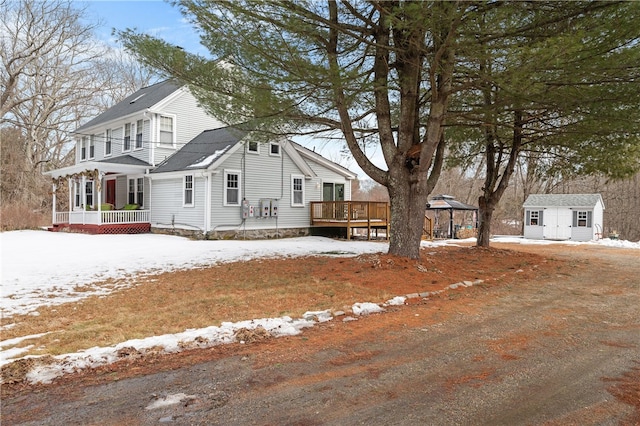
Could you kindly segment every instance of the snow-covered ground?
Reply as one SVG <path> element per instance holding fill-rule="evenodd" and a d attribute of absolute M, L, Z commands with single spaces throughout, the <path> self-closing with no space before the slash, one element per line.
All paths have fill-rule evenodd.
<path fill-rule="evenodd" d="M 246 261 L 261 257 L 290 257 L 310 255 L 334 255 L 353 256 L 364 253 L 385 252 L 388 248 L 387 242 L 341 241 L 318 237 L 310 237 L 274 240 L 230 241 L 195 241 L 179 237 L 151 234 L 129 235 L 92 235 L 38 231 L 14 231 L 0 233 L 1 283 L 0 311 L 5 318 L 18 314 L 37 315 L 38 307 L 76 301 L 94 294 L 105 295 L 118 288 L 133 284 L 137 274 L 150 274 L 173 270 L 195 268 L 231 261 Z M 254 329 L 260 325 L 274 336 L 296 334 L 315 323 L 332 319 L 329 312 L 309 312 L 298 320 L 287 317 L 250 320 L 179 333 L 124 342 L 112 347 L 92 348 L 85 351 L 56 357 L 57 364 L 37 367 L 28 378 L 33 382 L 48 381 L 73 369 L 97 366 L 117 360 L 119 351 L 132 349 L 142 352 L 151 348 L 164 347 L 167 352 L 179 351 L 182 347 L 206 346 L 235 341 L 235 333 L 241 328 Z M 21 342 L 37 336 L 25 336 L 22 338 L 0 341 L 0 366 L 28 350 Z M 607 246 L 640 249 L 640 243 L 605 239 L 590 243 L 555 242 L 559 244 L 597 244 Z M 363 315 L 382 310 L 376 303 L 365 302 L 354 304 L 353 315 Z M 550 244 L 554 242 L 528 240 L 512 237 L 498 237 L 495 241 L 519 244 Z M 446 240 L 437 242 L 423 242 L 423 246 L 454 245 L 462 240 Z M 404 299 L 400 297 L 387 301 L 388 305 L 404 303 Z M 109 279 L 117 279 L 118 285 L 103 282 Z"/>

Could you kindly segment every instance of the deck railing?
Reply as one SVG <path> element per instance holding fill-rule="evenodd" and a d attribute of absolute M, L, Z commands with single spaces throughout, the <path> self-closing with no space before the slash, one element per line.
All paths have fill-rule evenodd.
<path fill-rule="evenodd" d="M 323 202 L 311 202 L 311 221 L 312 225 L 316 222 L 339 221 L 344 221 L 348 222 L 355 221 L 382 221 L 387 222 L 389 218 L 389 212 L 388 203 L 384 202 L 354 201 L 327 201 Z"/>
<path fill-rule="evenodd" d="M 55 224 L 71 224 L 94 225 L 116 224 L 137 223 L 148 223 L 150 220 L 150 210 L 124 210 L 94 211 L 88 211 L 78 210 L 80 211 L 62 212 L 56 212 L 55 219 Z"/>

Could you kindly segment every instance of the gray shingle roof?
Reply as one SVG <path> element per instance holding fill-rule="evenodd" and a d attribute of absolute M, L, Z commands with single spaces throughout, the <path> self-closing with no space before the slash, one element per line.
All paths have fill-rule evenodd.
<path fill-rule="evenodd" d="M 523 204 L 524 207 L 593 207 L 600 201 L 604 205 L 600 194 L 531 194 Z"/>
<path fill-rule="evenodd" d="M 100 160 L 99 162 L 104 163 L 125 164 L 130 165 L 151 166 L 150 164 L 144 161 L 134 157 L 130 155 L 125 155 L 121 156 Z"/>
<path fill-rule="evenodd" d="M 155 105 L 179 89 L 182 85 L 171 80 L 168 80 L 140 89 L 104 112 L 78 128 L 76 132 L 81 132 L 92 127 L 147 109 Z"/>
<path fill-rule="evenodd" d="M 247 132 L 231 127 L 203 131 L 197 136 L 178 151 L 164 161 L 155 169 L 151 173 L 160 173 L 191 170 L 205 169 L 232 147 L 238 143 L 246 136 Z"/>

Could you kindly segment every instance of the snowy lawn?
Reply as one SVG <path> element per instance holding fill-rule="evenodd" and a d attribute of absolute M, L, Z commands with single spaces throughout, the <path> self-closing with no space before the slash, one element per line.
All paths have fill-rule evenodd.
<path fill-rule="evenodd" d="M 0 234 L 0 241 L 2 296 L 0 300 L 0 309 L 5 319 L 18 314 L 36 314 L 38 307 L 76 301 L 92 295 L 105 295 L 117 288 L 110 284 L 100 284 L 105 280 L 131 277 L 131 284 L 136 274 L 151 274 L 174 270 L 194 268 L 234 261 L 244 261 L 262 257 L 288 257 L 325 254 L 353 256 L 366 253 L 385 252 L 389 246 L 384 242 L 341 241 L 318 237 L 310 237 L 274 240 L 232 241 L 195 241 L 179 237 L 152 234 L 130 235 L 92 235 L 38 231 L 13 231 Z M 36 366 L 28 377 L 31 382 L 47 382 L 60 375 L 78 368 L 92 367 L 116 361 L 124 350 L 141 352 L 162 346 L 166 352 L 178 351 L 185 347 L 207 346 L 234 341 L 238 330 L 261 327 L 274 336 L 297 334 L 303 328 L 332 318 L 330 312 L 309 312 L 299 319 L 283 318 L 269 318 L 230 323 L 174 334 L 127 341 L 111 347 L 95 347 L 82 352 L 54 357 L 57 363 Z M 25 336 L 15 339 L 0 341 L 0 365 L 4 365 L 28 350 L 30 346 L 21 345 L 21 341 L 38 336 Z M 596 244 L 617 247 L 640 249 L 640 244 L 606 239 L 597 242 L 583 243 L 557 242 L 561 244 Z M 362 315 L 383 310 L 376 303 L 364 302 L 355 304 L 352 311 L 354 315 Z M 518 244 L 550 244 L 553 242 L 526 240 L 520 238 L 500 237 L 494 241 Z M 423 242 L 423 246 L 455 245 L 459 240 Z M 391 299 L 387 304 L 403 304 L 404 298 Z M 125 278 L 123 286 L 128 285 Z"/>

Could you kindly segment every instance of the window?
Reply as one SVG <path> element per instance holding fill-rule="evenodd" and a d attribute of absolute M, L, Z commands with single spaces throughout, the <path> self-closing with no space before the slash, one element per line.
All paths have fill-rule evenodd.
<path fill-rule="evenodd" d="M 592 211 L 573 211 L 573 227 L 592 227 Z"/>
<path fill-rule="evenodd" d="M 185 175 L 184 178 L 184 193 L 183 206 L 190 207 L 194 206 L 194 175 Z"/>
<path fill-rule="evenodd" d="M 129 178 L 128 181 L 128 204 L 136 204 L 140 207 L 142 207 L 144 202 L 144 178 Z"/>
<path fill-rule="evenodd" d="M 251 153 L 255 153 L 258 154 L 259 152 L 259 145 L 258 143 L 254 141 L 250 141 L 247 145 L 247 152 Z"/>
<path fill-rule="evenodd" d="M 542 221 L 543 211 L 537 211 L 527 210 L 526 213 L 526 226 L 542 226 Z"/>
<path fill-rule="evenodd" d="M 123 151 L 127 151 L 131 150 L 131 127 L 132 127 L 131 123 L 126 123 L 125 125 L 124 132 Z"/>
<path fill-rule="evenodd" d="M 273 156 L 280 156 L 280 145 L 277 143 L 270 143 L 270 147 L 269 154 Z"/>
<path fill-rule="evenodd" d="M 93 135 L 90 136 L 89 145 L 89 159 L 93 159 L 95 156 L 95 136 Z"/>
<path fill-rule="evenodd" d="M 136 134 L 135 145 L 135 149 L 141 149 L 143 146 L 143 120 L 138 120 L 136 123 Z"/>
<path fill-rule="evenodd" d="M 240 171 L 226 171 L 225 169 L 224 176 L 225 187 L 224 196 L 224 206 L 231 206 L 240 205 L 241 194 L 240 191 Z"/>
<path fill-rule="evenodd" d="M 345 187 L 344 183 L 339 183 L 323 182 L 323 201 L 345 201 Z"/>
<path fill-rule="evenodd" d="M 128 204 L 136 204 L 135 199 L 136 192 L 135 189 L 135 179 L 129 179 L 128 182 Z"/>
<path fill-rule="evenodd" d="M 85 206 L 89 207 L 93 207 L 94 203 L 93 196 L 93 181 L 86 181 L 85 184 Z"/>
<path fill-rule="evenodd" d="M 160 144 L 167 145 L 174 145 L 173 136 L 173 117 L 161 116 L 160 119 Z"/>
<path fill-rule="evenodd" d="M 105 133 L 105 156 L 108 156 L 112 154 L 112 131 L 111 129 L 107 129 Z"/>
<path fill-rule="evenodd" d="M 298 176 L 292 175 L 291 180 L 291 207 L 300 207 L 304 206 L 304 176 Z"/>
<path fill-rule="evenodd" d="M 81 186 L 79 181 L 75 179 L 73 187 L 74 191 L 74 207 L 78 208 L 81 207 Z"/>
<path fill-rule="evenodd" d="M 80 141 L 80 160 L 86 160 L 87 156 L 86 145 L 87 147 L 87 139 L 86 137 L 82 137 Z"/>

